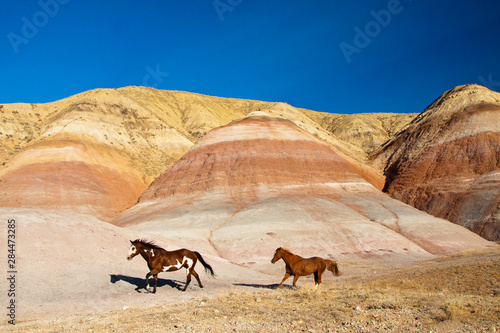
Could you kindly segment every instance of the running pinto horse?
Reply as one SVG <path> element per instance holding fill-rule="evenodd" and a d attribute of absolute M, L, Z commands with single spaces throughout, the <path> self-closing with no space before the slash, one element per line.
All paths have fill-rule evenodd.
<path fill-rule="evenodd" d="M 294 276 L 293 286 L 298 289 L 296 282 L 300 276 L 304 276 L 314 274 L 316 288 L 321 282 L 321 276 L 326 269 L 332 272 L 336 276 L 340 275 L 336 261 L 329 260 L 318 257 L 307 258 L 305 259 L 292 253 L 288 250 L 280 247 L 281 248 L 276 249 L 274 256 L 271 261 L 273 264 L 282 258 L 286 265 L 284 278 L 278 286 L 277 289 L 281 287 L 284 282 L 291 276 Z"/>
<path fill-rule="evenodd" d="M 148 281 L 150 276 L 153 276 L 154 282 L 154 288 L 152 293 L 156 293 L 157 281 L 157 275 L 161 272 L 175 271 L 185 267 L 187 271 L 186 285 L 182 291 L 186 290 L 191 280 L 191 274 L 195 277 L 198 282 L 200 288 L 204 288 L 199 277 L 194 268 L 198 260 L 201 262 L 205 269 L 205 271 L 213 276 L 215 276 L 214 272 L 211 266 L 205 262 L 201 255 L 198 252 L 185 249 L 181 249 L 173 251 L 168 251 L 160 247 L 149 241 L 141 239 L 134 240 L 136 241 L 131 241 L 131 246 L 128 254 L 127 259 L 130 260 L 139 254 L 146 260 L 150 270 L 146 276 L 146 285 L 145 289 L 149 292 L 149 286 Z"/>

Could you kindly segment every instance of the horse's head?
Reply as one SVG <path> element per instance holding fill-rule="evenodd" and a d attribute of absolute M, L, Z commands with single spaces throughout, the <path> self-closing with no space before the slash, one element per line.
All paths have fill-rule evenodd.
<path fill-rule="evenodd" d="M 130 241 L 131 245 L 127 258 L 127 260 L 130 260 L 138 254 L 139 254 L 139 249 L 138 251 L 137 245 L 140 244 L 136 241 Z"/>
<path fill-rule="evenodd" d="M 282 248 L 280 247 L 281 248 L 277 248 L 273 257 L 271 261 L 272 264 L 273 262 L 273 264 L 277 261 L 282 258 Z"/>

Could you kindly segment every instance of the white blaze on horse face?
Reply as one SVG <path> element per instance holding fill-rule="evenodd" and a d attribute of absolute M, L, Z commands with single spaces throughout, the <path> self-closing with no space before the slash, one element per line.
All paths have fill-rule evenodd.
<path fill-rule="evenodd" d="M 132 244 L 129 250 L 128 257 L 126 258 L 131 259 L 131 257 L 137 253 L 137 250 L 135 246 L 133 245 Z"/>
<path fill-rule="evenodd" d="M 151 251 L 152 257 L 154 257 L 154 255 L 155 257 L 154 252 L 152 248 Z"/>

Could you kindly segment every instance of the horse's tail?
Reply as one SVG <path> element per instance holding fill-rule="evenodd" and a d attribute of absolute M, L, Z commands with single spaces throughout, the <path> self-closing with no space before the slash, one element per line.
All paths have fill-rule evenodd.
<path fill-rule="evenodd" d="M 207 274 L 210 273 L 214 278 L 215 276 L 215 274 L 211 266 L 205 262 L 205 261 L 201 255 L 201 254 L 195 251 L 194 252 L 198 259 L 204 267 Z"/>
<path fill-rule="evenodd" d="M 334 276 L 340 276 L 341 274 L 338 269 L 338 266 L 336 262 L 334 261 L 325 259 L 325 262 L 328 270 L 332 272 Z"/>

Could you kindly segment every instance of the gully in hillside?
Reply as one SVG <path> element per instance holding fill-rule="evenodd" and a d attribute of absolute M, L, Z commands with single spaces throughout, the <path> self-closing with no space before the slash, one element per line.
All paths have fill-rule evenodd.
<path fill-rule="evenodd" d="M 150 276 L 153 276 L 154 282 L 154 288 L 152 292 L 155 293 L 157 284 L 157 275 L 161 272 L 175 271 L 185 267 L 187 271 L 186 285 L 182 291 L 186 290 L 191 280 L 191 274 L 195 277 L 200 287 L 203 288 L 203 286 L 198 275 L 194 269 L 197 262 L 199 260 L 205 268 L 206 272 L 211 274 L 214 277 L 215 275 L 211 266 L 205 262 L 201 255 L 198 252 L 185 249 L 181 249 L 173 251 L 168 251 L 160 247 L 149 241 L 138 239 L 134 241 L 130 241 L 131 245 L 127 259 L 130 260 L 134 257 L 139 254 L 146 260 L 150 271 L 146 276 L 146 285 L 145 289 L 149 292 L 149 285 L 148 281 Z"/>
<path fill-rule="evenodd" d="M 276 251 L 271 261 L 273 264 L 282 258 L 285 263 L 285 276 L 277 288 L 280 288 L 285 281 L 291 276 L 294 276 L 293 285 L 297 289 L 296 282 L 300 276 L 304 276 L 314 274 L 314 276 L 316 287 L 321 283 L 321 276 L 326 269 L 332 272 L 336 276 L 340 275 L 336 261 L 325 259 L 318 257 L 306 258 L 306 259 L 294 254 L 287 250 L 280 247 Z"/>

